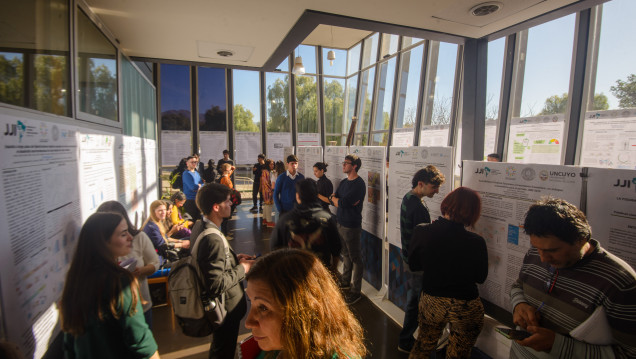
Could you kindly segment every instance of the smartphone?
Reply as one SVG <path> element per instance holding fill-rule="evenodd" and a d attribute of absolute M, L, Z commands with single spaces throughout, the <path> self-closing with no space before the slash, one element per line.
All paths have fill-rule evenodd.
<path fill-rule="evenodd" d="M 522 340 L 527 338 L 533 334 L 526 331 L 498 327 L 494 329 L 507 338 L 513 340 Z"/>

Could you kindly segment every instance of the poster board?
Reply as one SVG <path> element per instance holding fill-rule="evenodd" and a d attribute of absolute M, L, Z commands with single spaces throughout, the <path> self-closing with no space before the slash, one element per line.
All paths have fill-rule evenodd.
<path fill-rule="evenodd" d="M 215 160 L 215 165 L 218 160 L 223 158 L 223 151 L 228 149 L 227 136 L 227 132 L 223 131 L 200 131 L 199 133 L 200 161 L 206 165 L 210 159 Z"/>
<path fill-rule="evenodd" d="M 297 155 L 299 162 L 298 171 L 303 174 L 307 178 L 311 178 L 317 180 L 313 173 L 313 165 L 317 162 L 322 162 L 323 158 L 323 151 L 322 147 L 316 146 L 297 146 Z"/>
<path fill-rule="evenodd" d="M 186 157 L 192 154 L 191 134 L 190 131 L 175 131 L 161 130 L 161 150 L 162 166 L 167 167 L 177 167 L 181 159 Z"/>
<path fill-rule="evenodd" d="M 507 162 L 518 163 L 561 164 L 562 143 L 564 137 L 565 117 L 562 113 L 544 116 L 521 118 L 514 118 L 510 121 L 508 138 L 509 138 L 506 158 Z"/>
<path fill-rule="evenodd" d="M 388 224 L 387 235 L 389 243 L 401 249 L 400 222 L 401 205 L 404 195 L 412 189 L 412 178 L 417 171 L 429 165 L 434 165 L 444 174 L 446 181 L 440 186 L 439 193 L 430 198 L 422 198 L 423 202 L 428 209 L 432 219 L 436 218 L 441 215 L 440 206 L 442 200 L 452 189 L 453 147 L 395 147 L 391 146 L 389 152 L 388 192 L 389 199 L 388 204 Z"/>
<path fill-rule="evenodd" d="M 292 145 L 291 137 L 291 133 L 287 132 L 268 132 L 267 135 L 267 153 L 266 151 L 267 158 L 274 160 L 275 162 L 279 160 L 285 162 L 286 157 L 284 149 Z"/>
<path fill-rule="evenodd" d="M 348 148 L 345 146 L 327 146 L 324 151 L 323 157 L 325 162 L 329 165 L 327 174 L 333 185 L 334 191 L 339 187 L 340 181 L 346 177 L 342 170 L 342 163 L 345 157 L 348 153 Z M 335 216 L 337 210 L 334 206 L 330 206 L 331 211 Z"/>
<path fill-rule="evenodd" d="M 320 134 L 318 133 L 298 133 L 297 140 L 297 146 L 321 146 L 320 139 Z"/>
<path fill-rule="evenodd" d="M 585 118 L 583 135 L 580 158 L 579 162 L 581 166 L 588 166 L 605 168 L 636 169 L 636 110 L 632 109 L 625 109 L 621 110 L 615 110 L 591 112 L 586 113 Z"/>
<path fill-rule="evenodd" d="M 419 146 L 432 147 L 436 147 L 447 146 L 448 144 L 450 129 L 450 125 L 428 125 L 426 126 L 422 126 L 421 129 L 419 141 Z"/>
<path fill-rule="evenodd" d="M 520 164 L 470 161 L 463 161 L 463 170 L 462 185 L 480 192 L 482 203 L 481 215 L 474 230 L 486 240 L 489 260 L 488 276 L 484 284 L 479 285 L 480 297 L 510 312 L 509 293 L 512 283 L 517 279 L 525 254 L 530 247 L 529 237 L 523 233 L 522 225 L 528 208 L 537 200 L 544 196 L 549 195 L 563 199 L 577 206 L 581 204 L 582 179 L 580 175 L 582 169 L 578 167 L 534 164 Z"/>
<path fill-rule="evenodd" d="M 362 229 L 375 236 L 383 240 L 385 238 L 386 218 L 386 147 L 382 146 L 351 146 L 350 150 L 351 154 L 356 155 L 361 159 L 362 165 L 357 174 L 364 180 L 367 187 L 367 192 L 365 197 L 362 212 Z M 345 160 L 343 155 L 342 160 Z"/>
<path fill-rule="evenodd" d="M 409 147 L 413 145 L 414 133 L 414 128 L 397 128 L 393 130 L 392 139 L 392 146 L 399 147 Z"/>
<path fill-rule="evenodd" d="M 588 168 L 586 199 L 586 214 L 588 221 L 592 228 L 592 235 L 605 249 L 627 262 L 632 268 L 636 269 L 636 170 L 628 170 L 593 168 Z"/>
<path fill-rule="evenodd" d="M 234 159 L 236 165 L 240 165 L 253 164 L 257 162 L 257 158 L 261 151 L 261 132 L 236 132 L 235 134 L 236 146 Z"/>

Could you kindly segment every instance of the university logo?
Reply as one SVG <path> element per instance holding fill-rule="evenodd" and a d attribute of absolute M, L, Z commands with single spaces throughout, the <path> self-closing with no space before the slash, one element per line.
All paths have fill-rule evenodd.
<path fill-rule="evenodd" d="M 4 134 L 6 136 L 19 136 L 20 143 L 26 131 L 26 125 L 20 121 L 16 121 L 18 122 L 15 124 L 6 124 L 6 130 Z"/>
<path fill-rule="evenodd" d="M 539 172 L 539 177 L 542 181 L 546 181 L 549 177 L 548 171 L 544 170 L 543 170 Z"/>
<path fill-rule="evenodd" d="M 506 169 L 506 176 L 509 177 L 515 177 L 517 171 L 515 167 L 513 166 L 508 166 Z"/>
<path fill-rule="evenodd" d="M 616 184 L 612 185 L 615 187 L 627 188 L 631 188 L 632 184 L 634 185 L 635 191 L 636 189 L 636 177 L 631 180 L 617 179 L 617 180 Z"/>
<path fill-rule="evenodd" d="M 475 174 L 485 174 L 486 177 L 488 177 L 488 173 L 489 175 L 491 171 L 489 167 L 485 167 L 483 168 L 477 168 L 475 172 Z"/>
<path fill-rule="evenodd" d="M 529 181 L 533 180 L 536 176 L 536 172 L 533 168 L 529 167 L 525 167 L 521 172 L 521 175 L 524 180 Z"/>
<path fill-rule="evenodd" d="M 402 150 L 399 150 L 401 151 L 397 151 L 396 154 L 395 152 L 396 156 L 403 157 L 403 155 L 406 153 Z"/>

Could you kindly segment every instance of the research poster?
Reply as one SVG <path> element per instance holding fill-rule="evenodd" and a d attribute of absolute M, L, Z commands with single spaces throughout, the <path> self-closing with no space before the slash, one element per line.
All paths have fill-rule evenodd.
<path fill-rule="evenodd" d="M 549 165 L 463 161 L 463 172 L 462 185 L 480 192 L 482 203 L 481 215 L 475 226 L 475 231 L 485 238 L 488 250 L 489 266 L 488 278 L 485 283 L 479 286 L 480 296 L 490 302 L 506 310 L 511 311 L 509 300 L 510 287 L 517 278 L 525 254 L 530 247 L 529 237 L 523 233 L 522 225 L 529 207 L 543 196 L 549 195 L 563 199 L 580 207 L 582 186 L 581 167 Z"/>
<path fill-rule="evenodd" d="M 414 128 L 401 128 L 397 129 L 394 129 L 393 133 L 392 142 L 392 146 L 399 147 L 409 147 L 413 145 L 414 133 Z"/>
<path fill-rule="evenodd" d="M 562 144 L 564 136 L 565 118 L 563 114 L 554 114 L 545 116 L 522 118 L 513 118 L 510 123 L 509 130 L 509 137 L 507 153 L 507 162 L 521 163 L 557 164 L 561 163 Z"/>
<path fill-rule="evenodd" d="M 261 151 L 261 132 L 236 132 L 235 135 L 236 145 L 235 156 L 234 160 L 236 165 L 253 164 L 257 162 L 257 158 Z"/>
<path fill-rule="evenodd" d="M 82 221 L 95 211 L 102 202 L 112 200 L 119 200 L 117 193 L 118 177 L 119 177 L 121 188 L 125 188 L 127 174 L 120 171 L 119 176 L 116 170 L 115 159 L 116 155 L 115 148 L 115 142 L 116 136 L 111 134 L 89 133 L 80 133 L 79 175 L 80 185 L 79 187 L 82 200 Z M 128 170 L 129 179 L 135 183 L 129 183 L 131 188 L 136 188 L 136 183 L 134 177 L 137 171 L 133 168 Z M 118 140 L 121 147 L 116 148 L 119 152 L 123 151 L 124 144 L 120 136 Z M 129 143 L 130 152 L 128 155 L 134 154 L 134 145 Z M 121 165 L 130 167 L 127 162 Z M 121 153 L 119 156 L 121 161 Z"/>
<path fill-rule="evenodd" d="M 580 159 L 580 166 L 586 166 L 608 168 L 631 169 L 636 169 L 636 110 L 632 109 L 624 109 L 622 110 L 616 110 L 592 112 L 588 112 L 585 119 Z"/>
<path fill-rule="evenodd" d="M 215 160 L 215 165 L 218 160 L 223 158 L 223 151 L 228 149 L 227 138 L 227 133 L 224 131 L 199 131 L 200 155 L 200 161 L 206 165 L 210 159 Z"/>
<path fill-rule="evenodd" d="M 386 210 L 386 147 L 382 146 L 351 146 L 350 150 L 352 154 L 357 155 L 363 162 L 358 174 L 364 181 L 367 187 L 367 192 L 364 201 L 362 212 L 362 229 L 382 240 L 385 238 Z M 344 155 L 341 160 L 344 162 Z"/>
<path fill-rule="evenodd" d="M 405 194 L 412 189 L 412 178 L 417 171 L 429 165 L 435 166 L 444 174 L 446 181 L 440 186 L 439 193 L 435 194 L 432 198 L 424 197 L 422 201 L 434 220 L 441 215 L 440 207 L 442 199 L 452 190 L 453 147 L 395 147 L 391 146 L 389 152 L 388 191 L 389 200 L 388 205 L 388 224 L 387 235 L 389 243 L 401 248 L 400 223 L 400 213 L 402 200 Z"/>
<path fill-rule="evenodd" d="M 158 154 L 156 141 L 152 139 L 143 139 L 144 143 L 143 152 L 143 157 L 145 172 L 144 178 L 145 184 L 146 201 L 144 206 L 135 212 L 135 218 L 130 218 L 137 227 L 141 227 L 141 225 L 146 218 L 151 202 L 160 197 L 161 187 L 159 178 L 157 153 Z"/>
<path fill-rule="evenodd" d="M 17 344 L 27 359 L 43 357 L 50 341 L 59 333 L 59 316 L 55 304 L 61 294 L 67 268 L 71 258 L 81 223 L 79 186 L 78 133 L 74 127 L 26 118 L 19 114 L 7 114 L 4 110 L 0 115 L 0 127 L 4 130 L 0 140 L 0 166 L 3 184 L 0 199 L 3 209 L 0 219 L 0 250 L 3 254 L 0 266 L 0 284 L 2 292 L 2 315 L 8 340 Z"/>
<path fill-rule="evenodd" d="M 348 148 L 345 146 L 326 146 L 324 153 L 324 161 L 329 165 L 328 170 L 326 174 L 331 181 L 333 185 L 334 191 L 339 187 L 340 181 L 346 177 L 342 170 L 342 164 L 344 161 L 345 157 L 348 153 Z M 337 209 L 333 206 L 329 206 L 333 214 L 336 214 Z"/>
<path fill-rule="evenodd" d="M 488 154 L 496 152 L 496 140 L 497 128 L 496 121 L 486 121 L 485 128 L 484 156 L 483 159 L 486 160 Z"/>
<path fill-rule="evenodd" d="M 318 133 L 298 133 L 297 141 L 297 145 L 300 146 L 321 146 L 320 138 L 320 134 Z"/>
<path fill-rule="evenodd" d="M 285 147 L 290 147 L 292 144 L 291 137 L 291 133 L 287 132 L 273 132 L 275 133 L 267 132 L 267 157 L 275 161 L 281 161 L 285 162 L 286 156 L 284 151 Z"/>
<path fill-rule="evenodd" d="M 429 125 L 427 126 L 422 126 L 420 134 L 419 145 L 426 147 L 437 147 L 448 146 L 450 127 L 449 125 Z"/>
<path fill-rule="evenodd" d="M 162 166 L 169 167 L 175 167 L 179 164 L 180 160 L 192 154 L 192 150 L 191 135 L 190 131 L 173 131 L 163 130 L 161 133 L 161 144 Z"/>
<path fill-rule="evenodd" d="M 299 146 L 297 149 L 297 155 L 299 162 L 298 171 L 303 174 L 307 178 L 311 178 L 317 180 L 313 172 L 313 165 L 317 162 L 322 162 L 323 158 L 323 152 L 322 147 L 316 146 Z"/>
<path fill-rule="evenodd" d="M 636 269 L 636 170 L 603 169 L 599 168 L 588 168 L 587 186 L 586 215 L 592 229 L 592 236 L 607 250 L 625 261 Z"/>

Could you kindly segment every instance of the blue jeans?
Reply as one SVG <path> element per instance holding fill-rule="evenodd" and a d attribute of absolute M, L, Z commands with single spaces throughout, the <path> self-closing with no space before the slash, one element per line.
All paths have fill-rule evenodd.
<path fill-rule="evenodd" d="M 407 301 L 403 325 L 403 327 L 399 335 L 399 345 L 401 348 L 409 350 L 413 347 L 415 340 L 413 335 L 418 327 L 418 310 L 419 300 L 422 289 L 423 271 L 411 272 L 407 263 L 404 263 L 406 271 L 410 272 L 411 276 L 408 282 Z"/>

